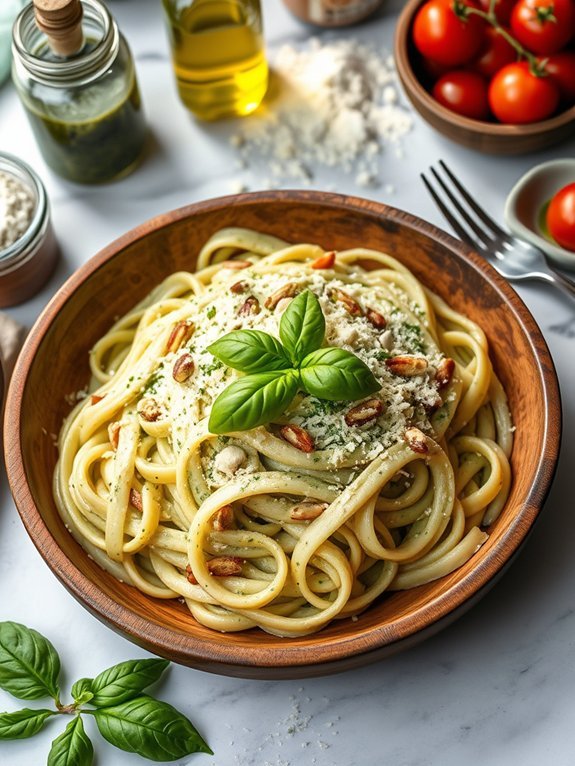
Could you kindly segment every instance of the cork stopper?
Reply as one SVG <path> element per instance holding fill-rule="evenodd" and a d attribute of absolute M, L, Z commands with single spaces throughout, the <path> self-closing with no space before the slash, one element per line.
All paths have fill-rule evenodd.
<path fill-rule="evenodd" d="M 40 30 L 47 36 L 51 49 L 56 55 L 64 57 L 71 56 L 80 51 L 84 43 L 82 24 L 83 10 L 81 0 L 33 0 L 36 23 Z"/>

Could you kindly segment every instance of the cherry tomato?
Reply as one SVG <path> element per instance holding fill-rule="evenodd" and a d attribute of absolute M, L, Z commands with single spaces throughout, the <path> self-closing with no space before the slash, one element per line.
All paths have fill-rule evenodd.
<path fill-rule="evenodd" d="M 545 70 L 555 83 L 559 90 L 562 102 L 567 106 L 575 105 L 575 52 L 568 51 L 564 51 L 559 53 L 551 55 L 545 58 Z"/>
<path fill-rule="evenodd" d="M 575 0 L 519 0 L 513 10 L 511 17 L 511 25 L 512 33 L 521 44 L 534 53 L 545 55 L 556 53 L 567 44 L 573 35 L 575 24 Z"/>
<path fill-rule="evenodd" d="M 508 25 L 510 20 L 511 14 L 516 1 L 517 0 L 496 0 L 495 5 L 495 14 L 499 22 L 504 25 Z M 479 3 L 483 10 L 489 11 L 490 7 L 490 0 L 479 0 Z"/>
<path fill-rule="evenodd" d="M 435 84 L 432 91 L 434 98 L 440 103 L 451 110 L 461 115 L 478 120 L 486 120 L 489 116 L 489 107 L 487 93 L 487 83 L 480 75 L 474 72 L 463 70 L 454 70 L 443 75 Z"/>
<path fill-rule="evenodd" d="M 413 39 L 416 47 L 423 56 L 449 67 L 456 67 L 466 63 L 474 58 L 483 44 L 485 25 L 483 20 L 474 15 L 465 20 L 460 19 L 455 13 L 452 0 L 428 0 L 419 10 L 415 18 L 413 30 Z M 473 0 L 465 0 L 467 5 L 473 6 Z"/>
<path fill-rule="evenodd" d="M 551 78 L 538 76 L 531 73 L 527 62 L 522 61 L 507 65 L 497 72 L 489 84 L 488 96 L 491 110 L 497 119 L 501 122 L 511 124 L 522 124 L 536 122 L 550 117 L 557 108 L 559 101 L 559 90 Z"/>
<path fill-rule="evenodd" d="M 440 77 L 450 71 L 450 67 L 441 64 L 428 58 L 421 57 L 420 67 L 421 65 L 421 71 L 428 83 L 433 83 Z"/>
<path fill-rule="evenodd" d="M 570 250 L 575 251 L 575 183 L 571 183 L 559 190 L 553 197 L 549 205 L 546 216 L 546 220 L 549 231 L 554 239 L 564 248 Z"/>
<path fill-rule="evenodd" d="M 517 54 L 513 48 L 495 27 L 488 27 L 485 32 L 486 36 L 486 41 L 477 59 L 473 63 L 471 68 L 489 80 L 498 71 L 506 65 L 517 60 Z"/>

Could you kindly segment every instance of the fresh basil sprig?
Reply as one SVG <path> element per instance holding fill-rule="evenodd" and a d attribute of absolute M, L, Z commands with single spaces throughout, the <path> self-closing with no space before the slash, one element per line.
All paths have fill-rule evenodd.
<path fill-rule="evenodd" d="M 63 733 L 54 740 L 47 761 L 47 766 L 91 766 L 94 758 L 93 746 L 84 729 L 82 714 L 93 715 L 101 735 L 114 746 L 154 761 L 173 761 L 195 752 L 213 753 L 190 721 L 168 704 L 142 693 L 159 679 L 170 663 L 157 658 L 134 660 L 120 663 L 104 671 L 92 679 L 83 677 L 72 686 L 73 703 L 64 706 L 60 701 L 58 681 L 60 662 L 57 652 L 50 642 L 34 630 L 13 622 L 0 622 L 0 687 L 21 699 L 54 698 L 55 709 L 24 709 L 10 713 L 0 713 L 0 740 L 29 738 L 42 730 L 49 718 L 62 714 L 74 716 Z"/>
<path fill-rule="evenodd" d="M 300 389 L 318 398 L 334 401 L 352 401 L 362 398 L 379 390 L 380 385 L 365 363 L 352 353 L 336 347 L 320 348 L 325 338 L 325 320 L 318 299 L 310 290 L 306 290 L 293 299 L 280 320 L 279 334 L 281 342 L 267 333 L 256 330 L 241 330 L 230 332 L 209 346 L 208 350 L 227 366 L 247 374 L 226 388 L 213 403 L 208 426 L 211 433 L 218 434 L 247 430 L 274 420 L 285 411 Z"/>

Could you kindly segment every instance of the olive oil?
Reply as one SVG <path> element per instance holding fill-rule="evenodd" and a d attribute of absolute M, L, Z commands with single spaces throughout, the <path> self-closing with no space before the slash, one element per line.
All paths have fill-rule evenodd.
<path fill-rule="evenodd" d="M 227 116 L 248 114 L 258 107 L 267 91 L 268 71 L 263 44 L 259 0 L 179 0 L 163 0 L 168 20 L 173 62 L 179 95 L 185 106 L 201 119 L 212 120 Z"/>

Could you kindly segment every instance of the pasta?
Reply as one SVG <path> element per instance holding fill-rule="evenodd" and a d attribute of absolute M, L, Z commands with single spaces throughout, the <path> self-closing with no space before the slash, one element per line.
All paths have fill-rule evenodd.
<path fill-rule="evenodd" d="M 200 251 L 197 273 L 174 273 L 112 327 L 92 350 L 89 394 L 72 410 L 61 431 L 54 489 L 58 510 L 71 533 L 103 568 L 154 598 L 183 600 L 197 621 L 218 631 L 237 631 L 257 627 L 276 635 L 294 637 L 316 632 L 332 620 L 357 616 L 384 592 L 412 588 L 452 572 L 467 561 L 488 537 L 482 527 L 493 524 L 507 499 L 511 478 L 509 463 L 513 431 L 505 393 L 493 371 L 483 331 L 418 282 L 403 265 L 385 253 L 359 248 L 329 254 L 316 245 L 288 243 L 250 230 L 227 228 L 216 233 Z M 301 291 L 313 292 L 325 317 L 325 345 L 350 351 L 370 368 L 381 388 L 358 402 L 324 400 L 300 390 L 279 416 L 255 428 L 222 434 L 209 432 L 208 419 L 215 399 L 241 375 L 207 350 L 211 343 L 239 328 L 258 329 L 277 338 L 280 318 Z"/>

